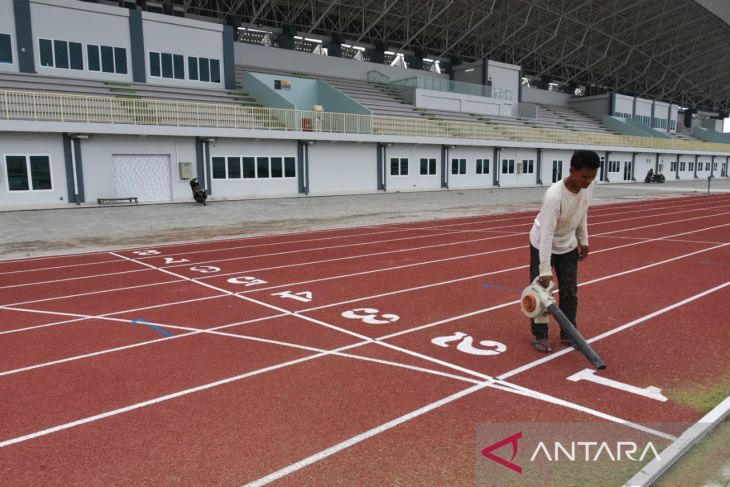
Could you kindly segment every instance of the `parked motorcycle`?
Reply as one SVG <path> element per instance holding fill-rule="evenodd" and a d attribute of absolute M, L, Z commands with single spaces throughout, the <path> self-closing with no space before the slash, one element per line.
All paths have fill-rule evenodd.
<path fill-rule="evenodd" d="M 193 194 L 194 200 L 198 203 L 206 205 L 207 196 L 206 189 L 202 188 L 196 178 L 190 179 L 190 184 Z"/>
<path fill-rule="evenodd" d="M 646 183 L 658 183 L 660 184 L 665 182 L 665 178 L 662 174 L 658 173 L 655 174 L 651 168 L 647 173 L 647 174 L 644 181 Z"/>

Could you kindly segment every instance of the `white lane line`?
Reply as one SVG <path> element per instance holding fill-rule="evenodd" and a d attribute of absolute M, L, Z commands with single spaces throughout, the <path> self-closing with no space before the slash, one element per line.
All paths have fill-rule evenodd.
<path fill-rule="evenodd" d="M 591 338 L 586 341 L 589 343 L 593 343 L 649 320 L 692 302 L 702 298 L 703 297 L 730 286 L 730 280 L 724 283 L 677 302 L 608 331 Z M 554 360 L 574 350 L 573 348 L 566 348 L 529 363 L 498 376 L 499 379 L 507 379 L 550 361 Z"/>
<path fill-rule="evenodd" d="M 497 274 L 512 272 L 518 270 L 527 269 L 529 264 L 508 268 L 438 282 L 376 294 L 308 308 L 297 311 L 303 313 L 319 310 L 362 301 L 390 296 L 442 286 L 484 277 Z M 633 272 L 679 259 L 728 245 L 724 243 L 678 256 L 620 273 L 611 275 L 607 278 L 619 276 L 625 273 Z M 657 238 L 598 250 L 591 252 L 594 254 L 612 251 L 624 248 L 659 241 L 663 238 Z"/>
<path fill-rule="evenodd" d="M 531 368 L 547 361 L 543 359 L 517 368 L 494 379 L 490 378 L 480 385 L 475 386 L 432 403 L 335 445 L 288 466 L 247 484 L 245 486 L 262 486 L 286 476 L 324 459 L 365 440 L 449 403 L 478 391 L 486 387 L 491 387 L 548 402 L 598 416 L 604 419 L 611 421 L 668 439 L 675 440 L 674 436 L 593 409 L 508 382 L 503 380 L 525 370 L 525 367 Z M 590 340 L 591 343 L 624 330 L 646 320 L 695 300 L 730 285 L 729 281 L 721 285 L 710 289 L 614 329 Z M 552 355 L 559 356 L 568 353 L 571 349 L 566 349 Z M 552 361 L 555 357 L 550 357 L 545 358 Z"/>
<path fill-rule="evenodd" d="M 235 274 L 239 274 L 242 272 L 255 272 L 280 269 L 355 259 L 399 253 L 404 253 L 421 250 L 466 244 L 506 238 L 510 236 L 524 236 L 524 233 L 512 233 L 505 235 L 493 236 L 448 242 L 439 244 L 402 248 L 395 250 L 377 252 L 326 259 L 266 267 L 246 269 L 235 272 L 229 272 L 200 279 L 211 279 L 220 276 Z M 121 275 L 129 273 L 150 272 L 150 269 L 136 269 L 128 271 L 105 273 L 52 280 L 32 282 L 12 285 L 0 286 L 0 290 L 10 288 L 22 287 L 92 278 Z M 204 263 L 188 263 L 180 266 L 159 266 L 162 268 L 171 269 L 177 267 L 187 267 L 195 265 L 201 265 Z M 121 262 L 117 259 L 109 262 Z M 207 263 L 214 263 L 219 261 L 210 261 Z M 254 258 L 259 256 L 251 256 Z"/>

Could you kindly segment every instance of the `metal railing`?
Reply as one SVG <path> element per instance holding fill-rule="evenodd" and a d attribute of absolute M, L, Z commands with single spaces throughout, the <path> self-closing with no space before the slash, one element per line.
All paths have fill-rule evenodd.
<path fill-rule="evenodd" d="M 665 149 L 730 153 L 730 144 L 607 134 L 598 132 L 582 132 L 487 123 L 435 120 L 413 117 L 395 117 L 238 106 L 234 104 L 215 104 L 151 99 L 123 98 L 108 96 L 87 96 L 70 94 L 24 91 L 0 90 L 0 119 L 44 121 L 168 126 L 338 133 L 455 138 L 497 141 L 539 142 L 583 146 L 616 146 L 630 148 Z"/>

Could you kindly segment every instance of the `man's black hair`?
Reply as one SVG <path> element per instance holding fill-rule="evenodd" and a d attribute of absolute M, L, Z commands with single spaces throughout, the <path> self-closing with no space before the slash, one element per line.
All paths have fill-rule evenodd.
<path fill-rule="evenodd" d="M 578 169 L 598 169 L 601 164 L 600 158 L 596 152 L 588 150 L 578 150 L 572 155 L 570 164 L 571 168 Z"/>

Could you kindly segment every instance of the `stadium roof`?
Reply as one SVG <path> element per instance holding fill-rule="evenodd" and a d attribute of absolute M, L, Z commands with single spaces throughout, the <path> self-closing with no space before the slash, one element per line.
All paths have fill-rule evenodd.
<path fill-rule="evenodd" d="M 185 11 L 186 15 L 217 17 L 235 25 L 276 27 L 293 26 L 302 34 L 326 36 L 338 33 L 344 41 L 372 44 L 382 41 L 391 52 L 423 50 L 428 57 L 456 57 L 468 62 L 485 58 L 521 65 L 525 74 L 535 76 L 546 75 L 558 81 L 597 86 L 645 97 L 674 102 L 682 106 L 715 111 L 730 111 L 730 8 L 726 0 L 302 0 L 157 0 Z"/>

